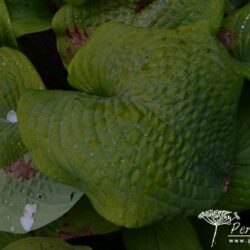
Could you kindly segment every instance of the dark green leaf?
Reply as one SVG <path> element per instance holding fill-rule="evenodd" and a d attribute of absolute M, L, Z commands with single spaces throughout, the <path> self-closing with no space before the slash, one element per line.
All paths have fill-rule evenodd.
<path fill-rule="evenodd" d="M 28 33 L 43 31 L 51 28 L 51 22 L 53 15 L 52 11 L 49 8 L 48 2 L 45 0 L 5 0 L 10 16 L 12 26 L 16 37 L 18 37 Z"/>
<path fill-rule="evenodd" d="M 221 208 L 233 209 L 237 211 L 243 210 L 250 209 L 250 86 L 246 85 L 243 92 L 239 108 L 239 113 L 237 122 L 238 126 L 237 133 L 237 150 L 235 162 L 235 166 L 230 176 L 229 176 L 227 185 L 229 184 L 228 188 L 227 193 L 220 203 L 216 206 Z"/>
<path fill-rule="evenodd" d="M 2 249 L 6 246 L 13 242 L 25 237 L 29 237 L 29 234 L 22 235 L 18 234 L 9 233 L 5 232 L 0 232 L 0 249 Z"/>
<path fill-rule="evenodd" d="M 72 246 L 60 240 L 54 238 L 40 237 L 32 237 L 30 238 L 25 238 L 15 242 L 11 244 L 4 248 L 2 249 L 5 250 L 53 250 L 91 250 L 91 248 L 86 246 Z"/>
<path fill-rule="evenodd" d="M 158 224 L 140 229 L 128 230 L 123 230 L 123 237 L 127 250 L 191 250 L 202 250 L 195 232 L 190 222 L 186 219 L 176 219 L 169 222 L 165 223 Z"/>
<path fill-rule="evenodd" d="M 238 59 L 242 64 L 242 72 L 246 71 L 245 72 L 246 77 L 250 78 L 250 3 L 244 7 L 229 14 L 229 16 L 224 20 L 223 25 L 219 33 L 219 38 L 225 45 L 234 57 Z"/>
<path fill-rule="evenodd" d="M 72 239 L 85 236 L 100 234 L 104 234 L 116 231 L 120 229 L 120 227 L 110 223 L 100 216 L 94 209 L 89 200 L 84 196 L 74 207 L 63 216 L 54 222 L 45 227 L 41 228 L 40 230 L 36 231 L 36 235 L 41 236 L 48 236 L 59 237 L 62 239 Z"/>
<path fill-rule="evenodd" d="M 19 156 L 23 155 L 27 151 L 24 146 L 21 140 L 18 128 L 18 118 L 16 118 L 15 112 L 17 109 L 17 103 L 21 94 L 24 89 L 43 89 L 44 86 L 38 74 L 28 59 L 20 52 L 16 50 L 4 47 L 1 47 L 0 50 L 0 167 L 3 167 L 17 160 Z"/>
<path fill-rule="evenodd" d="M 17 45 L 15 35 L 12 26 L 9 14 L 4 0 L 0 0 L 0 40 L 0 46 L 8 46 L 13 48 L 17 48 Z"/>
<path fill-rule="evenodd" d="M 53 221 L 61 216 L 71 208 L 79 199 L 83 194 L 76 189 L 53 181 L 41 173 L 37 172 L 33 167 L 30 160 L 26 155 L 26 158 L 21 158 L 16 162 L 6 167 L 0 171 L 0 218 L 1 216 L 0 225 L 0 231 L 3 231 L 15 233 L 25 233 L 31 230 L 34 230 L 43 226 Z"/>

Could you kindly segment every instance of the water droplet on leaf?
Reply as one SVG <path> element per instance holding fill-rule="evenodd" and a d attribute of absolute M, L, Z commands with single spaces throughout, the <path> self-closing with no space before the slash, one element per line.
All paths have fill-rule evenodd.
<path fill-rule="evenodd" d="M 18 121 L 16 113 L 14 110 L 10 110 L 7 114 L 7 120 L 11 123 L 17 123 Z"/>

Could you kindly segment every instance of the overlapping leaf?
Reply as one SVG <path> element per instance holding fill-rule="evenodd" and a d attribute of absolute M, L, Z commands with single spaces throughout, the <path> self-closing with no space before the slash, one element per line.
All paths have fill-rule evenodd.
<path fill-rule="evenodd" d="M 83 44 L 85 44 L 90 35 L 94 32 L 97 27 L 106 22 L 112 20 L 122 21 L 126 23 L 132 23 L 133 17 L 133 11 L 125 6 L 121 6 L 121 4 L 117 1 L 103 0 L 105 1 L 89 1 L 85 6 L 79 7 L 68 5 L 63 6 L 55 16 L 52 24 L 55 32 L 57 36 L 57 44 L 58 50 L 66 67 L 71 60 L 73 56 Z"/>
<path fill-rule="evenodd" d="M 206 20 L 209 22 L 210 26 L 213 31 L 217 31 L 220 26 L 223 16 L 224 5 L 224 1 L 219 0 L 217 1 L 206 1 L 188 0 L 180 1 L 172 0 L 168 1 L 164 0 L 155 1 L 150 5 L 145 10 L 140 12 L 136 17 L 134 24 L 139 26 L 146 27 L 156 27 L 175 28 L 184 25 L 189 24 L 198 20 Z"/>
<path fill-rule="evenodd" d="M 154 27 L 175 28 L 179 26 L 191 23 L 198 20 L 208 20 L 213 30 L 217 30 L 221 23 L 224 11 L 224 0 L 219 0 L 215 1 L 211 0 L 207 1 L 203 0 L 202 1 L 192 0 L 179 1 L 174 0 L 168 1 L 163 0 L 149 1 L 125 1 L 104 0 L 100 1 L 89 1 L 84 5 L 79 7 L 68 5 L 62 7 L 55 16 L 53 20 L 53 28 L 57 36 L 57 42 L 58 50 L 66 67 L 67 66 L 78 49 L 83 46 L 98 26 L 111 20 L 129 24 L 133 24 L 137 26 L 150 27 Z"/>
<path fill-rule="evenodd" d="M 163 223 L 154 225 L 140 229 L 128 230 L 123 230 L 123 237 L 127 250 L 189 250 L 200 250 L 202 249 L 199 243 L 198 239 L 194 230 L 190 222 L 186 219 L 176 219 L 167 223 Z"/>
<path fill-rule="evenodd" d="M 29 236 L 27 235 L 23 235 L 10 233 L 4 232 L 0 232 L 0 248 L 2 249 L 6 246 L 13 242 L 18 240 L 26 236 L 27 237 Z"/>
<path fill-rule="evenodd" d="M 224 20 L 223 25 L 220 31 L 219 36 L 234 57 L 238 59 L 242 64 L 242 71 L 245 72 L 247 78 L 250 79 L 250 3 L 242 8 L 229 14 L 229 16 Z"/>
<path fill-rule="evenodd" d="M 36 250 L 42 250 L 46 249 L 57 250 L 91 250 L 91 248 L 86 246 L 72 246 L 60 240 L 54 238 L 40 237 L 31 237 L 33 238 L 28 238 L 22 239 L 13 243 L 12 243 L 4 248 L 2 249 L 5 250 L 17 250 L 15 249 L 21 250 L 25 250 L 29 249 Z"/>
<path fill-rule="evenodd" d="M 16 50 L 4 47 L 1 47 L 0 50 L 0 167 L 4 167 L 4 166 L 17 160 L 19 156 L 23 155 L 26 151 L 24 146 L 21 140 L 18 129 L 18 124 L 13 120 L 7 118 L 8 114 L 14 113 L 17 108 L 17 103 L 21 94 L 24 89 L 43 89 L 44 87 L 39 75 L 38 74 L 31 63 L 29 61 L 22 53 Z"/>
<path fill-rule="evenodd" d="M 234 169 L 228 181 L 229 187 L 226 195 L 218 205 L 219 207 L 236 210 L 237 211 L 250 209 L 250 128 L 250 94 L 250 90 L 249 86 L 245 86 L 239 109 L 237 137 L 237 151 Z"/>
<path fill-rule="evenodd" d="M 120 227 L 110 223 L 103 218 L 96 212 L 88 199 L 84 196 L 72 209 L 63 216 L 54 222 L 45 227 L 41 228 L 40 230 L 36 231 L 36 235 L 43 236 L 58 237 L 65 240 L 78 238 L 80 237 L 93 235 L 104 234 L 116 231 L 120 229 Z"/>
<path fill-rule="evenodd" d="M 28 231 L 37 229 L 53 221 L 61 216 L 71 208 L 79 199 L 82 195 L 82 193 L 76 189 L 53 181 L 34 169 L 29 159 L 20 158 L 17 162 L 10 165 L 1 170 L 0 175 L 0 218 L 1 216 L 0 225 L 0 231 L 16 233 L 25 233 Z M 25 210 L 31 208 L 33 214 L 25 216 Z M 22 217 L 26 217 L 23 220 Z"/>
<path fill-rule="evenodd" d="M 0 46 L 7 46 L 15 48 L 17 48 L 17 45 L 14 32 L 12 26 L 10 19 L 10 18 L 7 7 L 6 8 L 5 2 L 4 0 L 0 0 L 0 14 L 1 12 L 0 19 Z"/>
<path fill-rule="evenodd" d="M 29 33 L 43 31 L 51 28 L 51 22 L 53 14 L 49 7 L 47 0 L 40 1 L 38 0 L 5 0 L 6 5 L 8 9 L 10 17 L 14 32 L 16 37 Z"/>

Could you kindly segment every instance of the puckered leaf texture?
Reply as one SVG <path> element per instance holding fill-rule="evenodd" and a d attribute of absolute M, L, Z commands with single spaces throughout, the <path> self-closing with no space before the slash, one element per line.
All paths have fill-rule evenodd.
<path fill-rule="evenodd" d="M 20 120 L 20 131 L 25 144 L 33 153 L 36 166 L 49 176 L 77 187 L 84 191 L 98 212 L 107 219 L 119 225 L 130 227 L 142 226 L 164 218 L 170 219 L 176 216 L 193 214 L 202 209 L 210 207 L 220 199 L 224 192 L 224 179 L 233 165 L 236 114 L 243 81 L 242 77 L 235 72 L 235 65 L 224 47 L 212 36 L 209 24 L 205 20 L 174 30 L 141 28 L 117 23 L 108 23 L 97 30 L 86 45 L 76 54 L 69 67 L 69 83 L 83 92 L 41 91 L 25 91 L 18 105 L 18 116 Z"/>

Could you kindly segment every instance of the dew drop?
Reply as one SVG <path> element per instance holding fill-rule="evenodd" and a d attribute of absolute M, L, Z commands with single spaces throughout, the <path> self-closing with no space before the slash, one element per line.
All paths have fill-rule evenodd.
<path fill-rule="evenodd" d="M 11 226 L 10 229 L 11 232 L 14 232 L 15 231 L 15 227 L 13 226 Z"/>
<path fill-rule="evenodd" d="M 18 122 L 16 112 L 14 110 L 10 110 L 7 114 L 7 120 L 11 123 L 17 123 Z"/>

